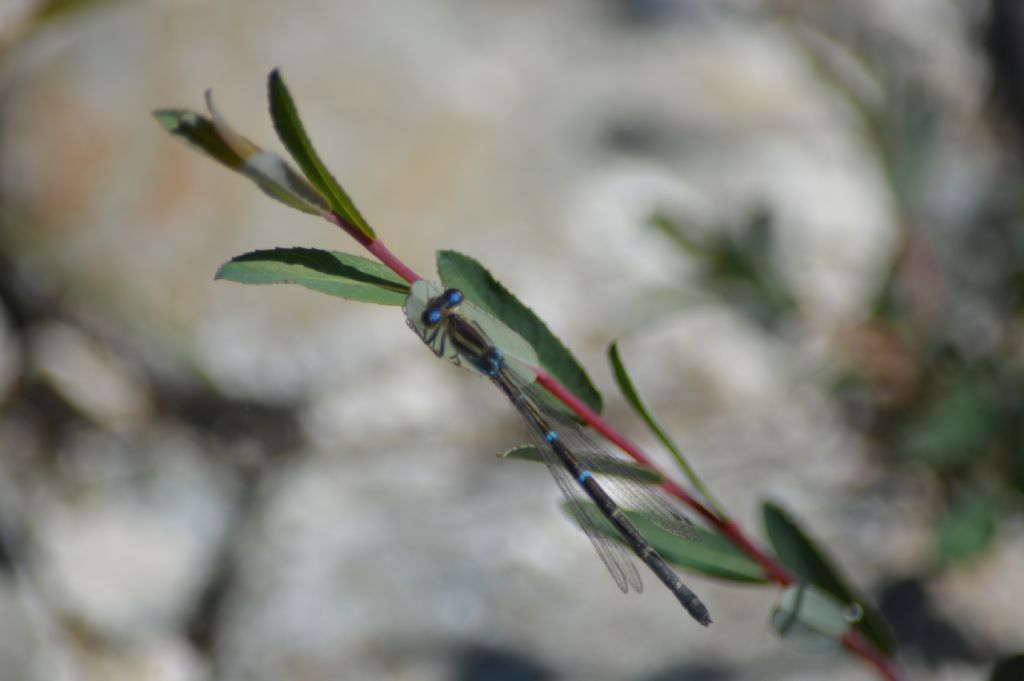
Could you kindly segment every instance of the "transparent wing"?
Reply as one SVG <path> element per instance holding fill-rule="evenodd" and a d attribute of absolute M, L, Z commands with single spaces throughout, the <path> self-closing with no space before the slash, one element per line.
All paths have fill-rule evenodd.
<path fill-rule="evenodd" d="M 628 549 L 622 544 L 611 539 L 599 529 L 592 518 L 579 487 L 564 468 L 557 462 L 547 461 L 548 468 L 567 501 L 570 512 L 574 519 L 584 531 L 607 569 L 623 592 L 628 593 L 630 586 L 638 593 L 642 593 L 643 587 L 640 575 Z"/>
<path fill-rule="evenodd" d="M 627 471 L 622 475 L 609 476 L 595 474 L 601 485 L 623 509 L 639 511 L 659 527 L 681 538 L 700 542 L 700 536 L 691 520 L 684 515 L 670 500 L 655 487 Z M 591 470 L 601 470 L 600 461 L 624 461 L 598 445 L 582 431 L 577 423 L 563 412 L 545 406 L 549 400 L 542 388 L 533 384 L 522 387 L 528 398 L 541 409 L 545 417 L 559 434 L 560 438 L 577 457 L 585 467 Z"/>
<path fill-rule="evenodd" d="M 601 559 L 621 590 L 626 594 L 631 586 L 637 593 L 642 592 L 642 581 L 628 549 L 623 545 L 610 538 L 600 530 L 589 512 L 583 492 L 576 482 L 559 461 L 542 433 L 537 432 L 524 418 L 537 449 L 541 452 L 548 468 L 567 502 L 570 513 L 588 537 Z"/>

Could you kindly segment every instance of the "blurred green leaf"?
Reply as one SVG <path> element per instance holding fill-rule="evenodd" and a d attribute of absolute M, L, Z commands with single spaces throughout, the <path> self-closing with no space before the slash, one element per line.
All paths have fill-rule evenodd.
<path fill-rule="evenodd" d="M 592 458 L 587 461 L 587 468 L 595 474 L 616 477 L 623 477 L 632 480 L 654 485 L 660 484 L 664 479 L 656 470 L 625 460 L 617 460 L 609 458 Z M 521 445 L 499 454 L 500 458 L 523 461 L 542 463 L 546 463 L 541 452 L 534 445 Z"/>
<path fill-rule="evenodd" d="M 796 301 L 776 255 L 772 217 L 766 209 L 760 208 L 753 211 L 744 225 L 737 229 L 719 231 L 705 243 L 699 243 L 686 235 L 682 228 L 661 215 L 651 216 L 650 223 L 668 237 L 688 255 L 698 259 L 701 283 L 721 300 L 747 315 L 750 319 L 767 330 L 775 330 L 796 307 Z"/>
<path fill-rule="evenodd" d="M 31 21 L 38 25 L 50 21 L 55 20 L 80 11 L 92 9 L 115 1 L 116 0 L 41 0 L 35 3 L 31 17 Z"/>
<path fill-rule="evenodd" d="M 1024 677 L 1024 654 L 1016 654 L 1011 656 L 1005 657 L 998 661 L 994 667 L 988 681 L 1021 681 Z"/>
<path fill-rule="evenodd" d="M 666 215 L 659 213 L 655 213 L 648 218 L 649 224 L 675 243 L 686 253 L 691 256 L 703 258 L 708 258 L 711 254 L 709 251 L 687 236 L 685 229 L 671 220 Z"/>
<path fill-rule="evenodd" d="M 999 396 L 992 394 L 983 380 L 968 376 L 959 381 L 943 394 L 939 394 L 933 401 L 905 424 L 901 439 L 901 449 L 905 456 L 940 470 L 962 464 L 986 453 L 993 430 L 994 413 L 998 408 Z"/>
<path fill-rule="evenodd" d="M 270 73 L 268 84 L 271 117 L 279 137 L 308 180 L 316 186 L 329 202 L 331 208 L 370 240 L 376 239 L 375 233 L 360 213 L 353 202 L 322 162 L 305 131 L 294 102 L 277 68 Z"/>
<path fill-rule="evenodd" d="M 938 541 L 940 554 L 943 558 L 953 561 L 964 561 L 976 557 L 990 545 L 995 536 L 1002 495 L 996 490 L 988 488 L 974 490 L 956 501 L 948 510 L 938 529 Z"/>
<path fill-rule="evenodd" d="M 696 528 L 700 536 L 700 541 L 685 539 L 663 529 L 640 512 L 624 509 L 626 515 L 643 535 L 666 561 L 698 573 L 727 581 L 747 583 L 762 583 L 767 581 L 759 565 L 737 549 L 731 542 L 703 527 Z M 604 534 L 620 542 L 621 536 L 607 521 L 594 504 L 586 502 L 583 509 L 592 524 Z M 566 502 L 562 508 L 572 517 Z"/>
<path fill-rule="evenodd" d="M 586 373 L 568 350 L 537 316 L 492 276 L 489 271 L 469 256 L 451 250 L 444 250 L 437 253 L 438 272 L 445 286 L 458 288 L 465 294 L 467 299 L 491 314 L 525 339 L 535 350 L 542 366 L 579 399 L 596 412 L 600 412 L 602 406 L 600 395 L 594 387 Z"/>
<path fill-rule="evenodd" d="M 833 564 L 785 511 L 768 501 L 762 506 L 767 535 L 780 561 L 802 581 L 818 587 L 843 603 L 857 603 L 864 613 L 856 624 L 857 628 L 882 651 L 890 655 L 894 652 L 895 640 L 887 622 L 878 610 L 871 605 L 866 597 L 856 592 L 840 574 Z"/>
<path fill-rule="evenodd" d="M 408 291 L 408 284 L 383 265 L 359 256 L 338 252 L 301 248 L 256 251 L 238 256 L 221 266 L 215 278 L 250 284 L 296 284 L 321 292 L 351 300 L 387 305 L 402 306 Z"/>

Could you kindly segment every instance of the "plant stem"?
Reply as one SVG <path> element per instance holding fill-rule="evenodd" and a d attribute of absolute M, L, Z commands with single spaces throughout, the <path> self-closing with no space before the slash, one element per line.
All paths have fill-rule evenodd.
<path fill-rule="evenodd" d="M 390 252 L 381 240 L 367 234 L 353 225 L 335 212 L 331 211 L 324 214 L 325 219 L 339 227 L 399 276 L 411 284 L 422 278 L 396 256 Z"/>
<path fill-rule="evenodd" d="M 367 245 L 367 249 L 384 264 L 401 277 L 411 284 L 422 278 L 407 266 L 395 256 L 384 246 L 383 242 L 378 239 Z"/>

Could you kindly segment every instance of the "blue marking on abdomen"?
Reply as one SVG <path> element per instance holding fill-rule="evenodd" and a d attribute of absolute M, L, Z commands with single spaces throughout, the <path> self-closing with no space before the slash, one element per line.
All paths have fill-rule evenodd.
<path fill-rule="evenodd" d="M 584 484 L 586 480 L 592 477 L 592 473 L 588 470 L 584 470 L 578 477 L 577 479 L 580 484 Z"/>
<path fill-rule="evenodd" d="M 478 363 L 481 370 L 487 375 L 492 378 L 496 377 L 504 365 L 504 360 L 502 352 L 496 348 L 492 347 L 485 351 Z"/>
<path fill-rule="evenodd" d="M 544 436 L 546 441 L 551 444 L 558 440 L 558 436 L 556 432 L 552 430 L 547 432 Z"/>

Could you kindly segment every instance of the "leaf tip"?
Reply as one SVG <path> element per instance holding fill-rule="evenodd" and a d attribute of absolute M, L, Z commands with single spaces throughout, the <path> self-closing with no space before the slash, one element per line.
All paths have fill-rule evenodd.
<path fill-rule="evenodd" d="M 151 112 L 154 118 L 168 131 L 173 131 L 177 126 L 179 118 L 178 112 L 168 109 L 157 109 Z"/>

